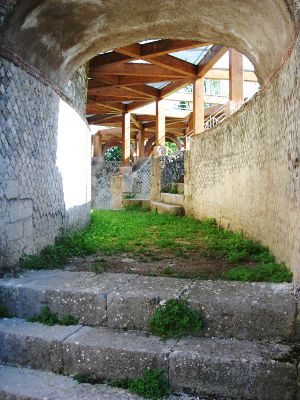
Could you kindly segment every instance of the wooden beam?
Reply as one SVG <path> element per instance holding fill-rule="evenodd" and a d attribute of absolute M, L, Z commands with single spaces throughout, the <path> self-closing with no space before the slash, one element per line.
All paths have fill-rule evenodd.
<path fill-rule="evenodd" d="M 198 134 L 204 130 L 204 78 L 200 78 L 202 79 L 198 79 L 193 82 L 193 126 L 194 134 Z"/>
<path fill-rule="evenodd" d="M 160 82 L 186 80 L 185 76 L 176 77 L 167 75 L 162 77 L 162 76 L 147 75 L 143 76 L 131 76 L 103 75 L 96 72 L 91 74 L 91 75 L 94 80 L 98 80 L 105 83 L 105 78 L 111 82 L 110 85 L 121 86 L 129 86 L 143 84 Z"/>
<path fill-rule="evenodd" d="M 213 68 L 204 76 L 206 79 L 217 80 L 229 80 L 229 70 L 227 69 L 222 69 L 218 68 L 218 69 Z M 258 80 L 254 72 L 255 71 L 244 71 L 244 81 L 251 82 L 258 82 Z"/>
<path fill-rule="evenodd" d="M 172 40 L 166 39 L 168 40 L 161 40 L 153 42 L 147 43 L 141 45 L 141 49 L 140 56 L 144 58 L 147 56 L 158 56 L 170 53 L 189 49 L 194 48 L 206 46 L 212 43 L 206 43 L 197 41 L 189 40 Z"/>
<path fill-rule="evenodd" d="M 156 99 L 156 146 L 165 146 L 165 114 L 164 105 L 162 100 Z"/>
<path fill-rule="evenodd" d="M 129 98 L 138 98 L 136 97 L 142 98 L 149 97 L 139 91 L 138 92 L 134 91 L 135 92 L 129 91 L 125 88 L 118 87 L 114 86 L 107 86 L 105 87 L 92 88 L 88 89 L 88 95 L 95 95 L 99 96 L 118 97 L 123 97 L 124 99 Z"/>
<path fill-rule="evenodd" d="M 177 78 L 182 78 L 182 74 L 153 64 L 149 64 L 129 63 L 131 64 L 106 65 L 102 65 L 97 67 L 90 70 L 91 77 L 95 76 L 96 80 L 96 74 L 105 75 L 118 75 L 122 76 L 126 75 L 131 76 L 154 76 L 166 78 L 172 77 Z"/>
<path fill-rule="evenodd" d="M 124 55 L 132 57 L 139 57 L 141 54 L 141 45 L 138 43 L 134 43 L 134 44 L 124 47 L 116 49 L 115 51 Z"/>
<path fill-rule="evenodd" d="M 145 131 L 146 130 L 142 129 L 138 131 L 137 139 L 138 141 L 138 151 L 139 157 L 144 157 L 145 155 Z"/>
<path fill-rule="evenodd" d="M 189 79 L 187 79 L 183 80 L 174 82 L 167 86 L 166 86 L 160 90 L 160 97 L 161 99 L 165 98 L 175 92 L 184 87 L 185 87 L 191 83 L 193 82 Z"/>
<path fill-rule="evenodd" d="M 206 74 L 213 66 L 228 50 L 228 48 L 222 46 L 214 45 L 211 49 L 204 57 L 200 62 L 198 65 L 197 70 L 197 79 L 202 77 L 206 75 Z"/>
<path fill-rule="evenodd" d="M 196 66 L 190 63 L 170 55 L 161 55 L 163 56 L 159 56 L 152 58 L 150 58 L 149 61 L 154 64 L 165 68 L 169 70 L 174 71 L 180 74 L 192 77 L 195 77 L 196 73 Z"/>
<path fill-rule="evenodd" d="M 239 102 L 243 101 L 243 55 L 234 49 L 230 49 L 229 52 L 229 99 L 233 101 Z"/>
<path fill-rule="evenodd" d="M 131 120 L 131 121 L 135 126 L 137 128 L 140 130 L 142 129 L 142 123 L 136 120 L 135 116 L 133 115 L 135 114 L 130 114 Z"/>
<path fill-rule="evenodd" d="M 97 102 L 96 100 L 90 99 L 88 96 L 88 104 L 91 104 L 96 110 L 98 105 L 101 109 L 105 108 L 108 109 L 109 114 L 111 111 L 109 110 L 116 110 L 120 112 L 126 111 L 126 105 L 120 102 L 115 102 L 111 101 L 104 103 Z"/>
<path fill-rule="evenodd" d="M 117 64 L 127 62 L 133 59 L 129 56 L 124 55 L 114 51 L 106 53 L 102 54 L 101 54 L 95 57 L 91 60 L 89 64 L 90 68 L 95 68 L 101 65 L 113 64 Z"/>
<path fill-rule="evenodd" d="M 130 113 L 122 113 L 122 166 L 129 166 L 130 162 Z"/>
<path fill-rule="evenodd" d="M 139 85 L 129 86 L 124 86 L 124 89 L 125 87 L 127 91 L 131 91 L 135 93 L 139 93 L 149 97 L 158 97 L 159 95 L 159 90 L 150 86 L 149 86 L 142 84 L 137 84 Z"/>
<path fill-rule="evenodd" d="M 127 108 L 128 112 L 136 109 L 150 104 L 154 102 L 155 100 L 153 99 L 145 101 L 135 101 L 127 105 Z"/>

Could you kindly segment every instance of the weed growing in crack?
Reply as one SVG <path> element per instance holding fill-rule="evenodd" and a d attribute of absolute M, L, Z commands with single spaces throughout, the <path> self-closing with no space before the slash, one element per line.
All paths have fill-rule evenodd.
<path fill-rule="evenodd" d="M 110 384 L 111 386 L 126 389 L 132 393 L 151 399 L 159 399 L 166 396 L 170 395 L 171 391 L 167 380 L 165 377 L 165 371 L 162 369 L 157 369 L 152 371 L 150 370 L 144 370 L 142 377 L 131 379 L 126 378 L 124 379 L 116 379 L 111 381 Z"/>
<path fill-rule="evenodd" d="M 40 313 L 34 316 L 30 317 L 26 319 L 28 322 L 38 322 L 48 326 L 59 325 L 63 325 L 67 326 L 72 325 L 77 325 L 80 319 L 76 317 L 68 314 L 66 315 L 61 319 L 58 318 L 57 314 L 53 313 L 47 305 L 44 305 Z"/>
<path fill-rule="evenodd" d="M 189 307 L 187 299 L 170 299 L 156 309 L 150 321 L 150 332 L 155 335 L 158 336 L 164 340 L 173 337 L 179 338 L 191 334 L 195 335 L 199 334 L 203 326 L 203 317 L 200 312 Z"/>

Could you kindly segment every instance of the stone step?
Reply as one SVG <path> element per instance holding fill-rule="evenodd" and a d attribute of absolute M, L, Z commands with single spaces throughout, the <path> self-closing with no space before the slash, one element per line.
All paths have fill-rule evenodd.
<path fill-rule="evenodd" d="M 0 360 L 5 363 L 60 373 L 71 376 L 78 373 L 89 373 L 95 378 L 106 380 L 118 378 L 133 378 L 141 375 L 144 369 L 164 368 L 173 389 L 192 393 L 253 400 L 291 400 L 295 398 L 297 382 L 297 360 L 293 358 L 292 348 L 285 345 L 243 341 L 234 339 L 198 338 L 186 338 L 178 340 L 169 340 L 164 342 L 155 337 L 136 332 L 125 332 L 103 328 L 96 328 L 80 326 L 55 326 L 51 327 L 14 318 L 0 320 Z"/>
<path fill-rule="evenodd" d="M 169 204 L 183 206 L 184 200 L 184 195 L 182 194 L 164 193 L 161 193 L 161 198 L 162 202 Z"/>
<path fill-rule="evenodd" d="M 149 199 L 143 199 L 127 198 L 123 198 L 122 201 L 122 205 L 124 208 L 134 206 L 141 207 L 148 210 L 151 208 Z"/>
<path fill-rule="evenodd" d="M 52 400 L 110 400 L 142 400 L 142 398 L 131 394 L 124 390 L 111 387 L 103 384 L 99 385 L 79 384 L 72 378 L 48 372 L 34 370 L 26 368 L 20 368 L 4 365 L 0 365 L 0 400 Z"/>
<path fill-rule="evenodd" d="M 180 216 L 184 214 L 184 210 L 182 206 L 176 205 L 168 204 L 161 202 L 151 202 L 151 210 L 159 214 L 168 214 Z"/>
<path fill-rule="evenodd" d="M 232 337 L 251 340 L 296 341 L 300 339 L 299 319 L 299 295 L 293 284 L 252 283 L 217 281 L 205 281 L 164 277 L 151 277 L 118 273 L 104 273 L 99 275 L 89 272 L 76 272 L 57 270 L 44 270 L 40 271 L 28 271 L 18 278 L 0 279 L 0 303 L 6 306 L 10 314 L 21 318 L 25 318 L 37 314 L 46 303 L 53 312 L 58 313 L 59 317 L 69 314 L 79 317 L 81 325 L 106 326 L 110 328 L 148 331 L 149 320 L 161 301 L 184 296 L 188 298 L 191 306 L 202 311 L 205 323 L 201 336 Z"/>

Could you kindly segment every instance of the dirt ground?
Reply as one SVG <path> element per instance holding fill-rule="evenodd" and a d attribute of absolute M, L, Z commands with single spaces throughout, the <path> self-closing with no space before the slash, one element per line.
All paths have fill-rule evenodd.
<path fill-rule="evenodd" d="M 199 257 L 199 254 L 190 253 L 186 258 L 180 257 L 164 255 L 158 256 L 145 254 L 142 256 L 137 256 L 133 254 L 124 253 L 110 256 L 99 254 L 88 256 L 83 258 L 73 257 L 66 267 L 67 270 L 76 271 L 93 271 L 96 266 L 106 272 L 114 272 L 133 273 L 143 275 L 163 275 L 187 277 L 193 277 L 198 276 L 204 278 L 217 278 L 234 266 L 225 262 L 224 259 L 209 259 L 206 257 Z M 251 267 L 250 262 L 248 266 Z"/>

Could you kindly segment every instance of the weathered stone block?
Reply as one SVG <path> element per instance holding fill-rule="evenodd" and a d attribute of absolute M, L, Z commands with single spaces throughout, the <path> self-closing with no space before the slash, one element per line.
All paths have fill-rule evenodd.
<path fill-rule="evenodd" d="M 8 200 L 17 198 L 19 194 L 19 183 L 17 179 L 10 179 L 7 183 L 6 192 L 5 190 L 5 195 Z"/>
<path fill-rule="evenodd" d="M 83 373 L 88 373 L 96 377 L 104 379 L 122 378 L 126 377 L 133 378 L 141 375 L 144 369 L 167 368 L 167 356 L 175 344 L 175 341 L 162 342 L 157 337 L 150 337 L 140 333 L 134 332 L 125 332 L 101 328 L 92 328 L 84 327 L 75 334 L 65 340 L 63 348 L 64 368 L 64 373 L 68 374 Z"/>
<path fill-rule="evenodd" d="M 107 325 L 112 328 L 140 330 L 149 331 L 149 321 L 160 302 L 172 298 L 178 298 L 188 287 L 193 282 L 190 280 L 185 280 L 160 277 L 148 277 L 140 276 L 117 290 L 108 294 L 107 303 Z"/>
<path fill-rule="evenodd" d="M 19 239 L 23 237 L 23 223 L 22 221 L 18 221 L 7 225 L 7 236 L 8 240 L 15 240 Z"/>
<path fill-rule="evenodd" d="M 31 217 L 33 213 L 33 205 L 31 200 L 14 200 L 9 203 L 9 210 L 10 222 L 13 222 L 25 219 Z"/>
<path fill-rule="evenodd" d="M 62 341 L 68 336 L 77 330 L 79 326 L 73 326 L 69 327 L 63 326 L 55 326 L 51 327 L 36 323 L 32 323 L 14 318 L 12 319 L 4 319 L 0 321 L 0 358 L 2 362 L 13 363 L 23 366 L 29 366 L 36 369 L 49 370 L 56 372 L 61 372 L 63 367 L 62 350 Z"/>
<path fill-rule="evenodd" d="M 296 391 L 297 379 L 297 369 L 295 361 L 283 361 L 290 358 L 291 347 L 286 346 L 225 339 L 199 339 L 191 338 L 181 340 L 170 355 L 169 368 L 170 384 L 174 389 L 197 393 L 240 399 L 279 400 L 293 400 Z"/>
<path fill-rule="evenodd" d="M 288 284 L 250 283 L 218 281 L 195 281 L 188 290 L 186 294 L 192 307 L 202 311 L 205 319 L 205 325 L 202 333 L 207 336 L 232 337 L 243 339 L 263 339 L 280 341 L 291 340 L 295 340 L 295 327 L 296 299 L 294 295 L 294 285 Z"/>

